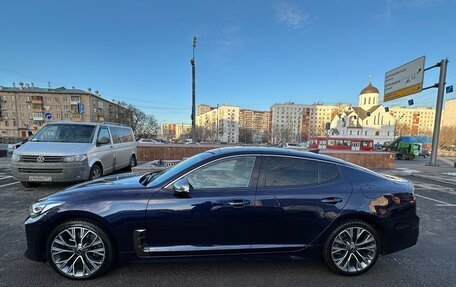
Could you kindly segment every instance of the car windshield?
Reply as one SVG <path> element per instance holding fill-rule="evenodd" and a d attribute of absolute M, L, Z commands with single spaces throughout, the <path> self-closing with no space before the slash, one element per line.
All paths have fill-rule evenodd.
<path fill-rule="evenodd" d="M 79 143 L 88 143 L 92 142 L 93 137 L 95 129 L 95 126 L 90 125 L 68 124 L 51 124 L 43 127 L 31 140 L 33 142 L 56 142 Z"/>
<path fill-rule="evenodd" d="M 153 173 L 148 174 L 144 176 L 140 179 L 140 183 L 144 185 L 154 186 L 161 185 L 169 179 L 175 176 L 188 168 L 201 161 L 211 156 L 211 153 L 205 152 L 193 156 L 168 169 L 164 171 Z"/>

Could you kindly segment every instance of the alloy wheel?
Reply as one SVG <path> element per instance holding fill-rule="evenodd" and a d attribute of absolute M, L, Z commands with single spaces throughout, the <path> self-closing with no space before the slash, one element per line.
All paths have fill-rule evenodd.
<path fill-rule="evenodd" d="M 106 257 L 106 250 L 102 239 L 97 233 L 90 229 L 82 227 L 69 227 L 60 232 L 53 240 L 51 246 L 51 257 L 53 262 L 59 271 L 71 277 L 80 278 L 88 277 L 98 271 L 103 264 Z"/>
<path fill-rule="evenodd" d="M 351 273 L 356 273 L 364 270 L 372 264 L 377 254 L 377 245 L 375 237 L 367 229 L 360 227 L 347 227 L 339 232 L 332 242 L 331 251 L 331 258 L 337 268 L 344 272 Z"/>
<path fill-rule="evenodd" d="M 93 169 L 92 172 L 92 179 L 96 179 L 101 177 L 101 169 L 97 167 Z"/>

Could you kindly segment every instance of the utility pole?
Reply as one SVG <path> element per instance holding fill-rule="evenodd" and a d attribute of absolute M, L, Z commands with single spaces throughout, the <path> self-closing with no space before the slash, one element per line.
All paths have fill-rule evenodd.
<path fill-rule="evenodd" d="M 196 141 L 196 128 L 195 101 L 195 51 L 197 39 L 196 34 L 193 39 L 193 53 L 191 61 L 192 71 L 192 116 L 191 114 L 192 120 L 192 143 L 194 144 Z"/>
<path fill-rule="evenodd" d="M 441 121 L 443 105 L 444 93 L 446 81 L 446 75 L 448 59 L 443 59 L 437 64 L 440 68 L 440 73 L 439 78 L 437 98 L 435 117 L 434 125 L 434 129 L 432 141 L 432 147 L 430 161 L 429 166 L 436 166 L 437 153 L 439 136 Z"/>

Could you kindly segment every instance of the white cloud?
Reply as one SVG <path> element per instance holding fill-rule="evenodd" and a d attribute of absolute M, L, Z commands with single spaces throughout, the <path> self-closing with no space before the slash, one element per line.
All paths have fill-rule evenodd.
<path fill-rule="evenodd" d="M 309 14 L 305 13 L 298 7 L 289 3 L 283 2 L 278 2 L 275 6 L 276 18 L 277 22 L 286 24 L 286 25 L 295 29 L 299 29 L 309 24 L 313 21 L 312 17 Z"/>
<path fill-rule="evenodd" d="M 378 17 L 388 21 L 392 20 L 393 16 L 393 13 L 396 8 L 404 7 L 407 8 L 413 8 L 417 9 L 421 8 L 425 8 L 434 6 L 439 5 L 445 2 L 445 0 L 386 0 L 385 3 L 385 12 L 378 15 Z"/>

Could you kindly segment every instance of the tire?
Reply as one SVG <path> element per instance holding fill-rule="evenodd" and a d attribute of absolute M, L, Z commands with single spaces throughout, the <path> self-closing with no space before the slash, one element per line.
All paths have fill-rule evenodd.
<path fill-rule="evenodd" d="M 40 183 L 36 182 L 31 182 L 21 181 L 21 184 L 26 188 L 31 188 L 36 187 L 40 185 Z"/>
<path fill-rule="evenodd" d="M 92 180 L 97 179 L 103 176 L 103 172 L 101 166 L 97 163 L 95 163 L 91 168 L 89 176 L 89 180 Z"/>
<path fill-rule="evenodd" d="M 380 252 L 380 243 L 378 234 L 372 226 L 361 220 L 349 220 L 341 223 L 335 227 L 326 239 L 322 248 L 322 257 L 325 264 L 334 272 L 338 274 L 351 276 L 361 274 L 369 270 L 375 263 Z M 350 229 L 353 233 L 351 238 L 355 238 L 354 242 L 350 240 Z"/>
<path fill-rule="evenodd" d="M 137 161 L 135 155 L 132 155 L 130 161 L 128 168 L 128 169 L 133 170 L 131 169 L 137 165 Z"/>
<path fill-rule="evenodd" d="M 63 223 L 56 227 L 50 234 L 47 241 L 46 250 L 46 255 L 51 266 L 62 276 L 73 279 L 87 279 L 99 276 L 106 272 L 112 265 L 114 257 L 113 243 L 105 231 L 97 225 L 91 222 L 83 220 L 71 220 Z"/>

